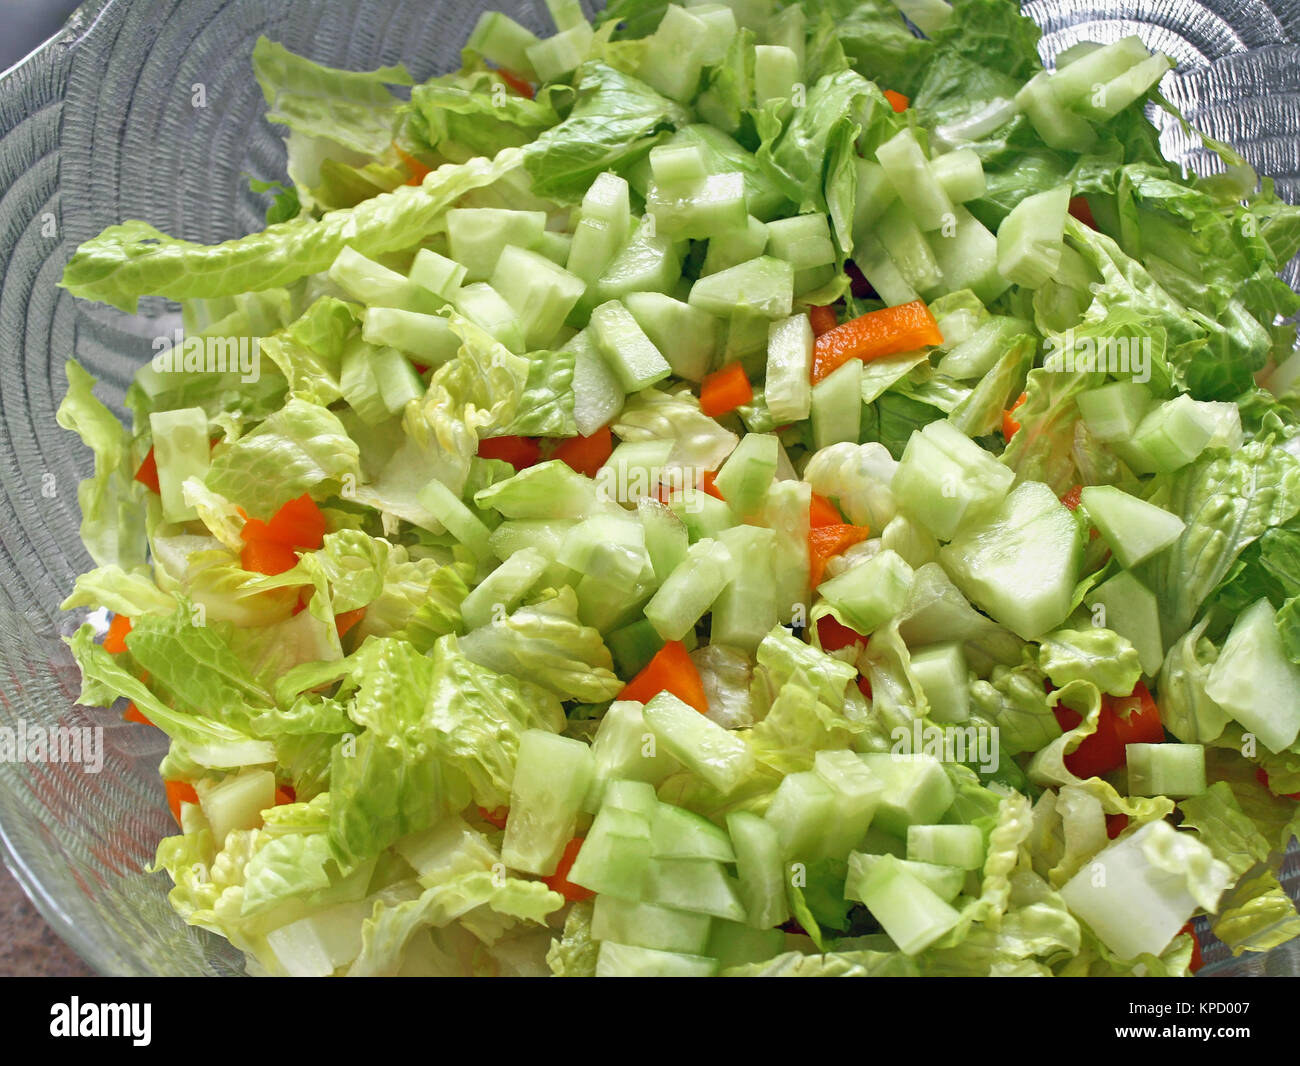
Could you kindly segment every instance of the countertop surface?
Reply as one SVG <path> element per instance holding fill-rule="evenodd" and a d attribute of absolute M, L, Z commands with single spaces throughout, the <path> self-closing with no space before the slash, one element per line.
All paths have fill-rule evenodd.
<path fill-rule="evenodd" d="M 17 882 L 4 866 L 0 863 L 0 977 L 89 977 L 95 975 L 76 954 L 53 932 L 33 906 Z"/>

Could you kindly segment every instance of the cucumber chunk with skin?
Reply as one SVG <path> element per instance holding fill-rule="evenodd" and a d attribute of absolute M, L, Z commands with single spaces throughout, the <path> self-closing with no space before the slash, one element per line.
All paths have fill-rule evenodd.
<path fill-rule="evenodd" d="M 588 744 L 539 730 L 527 730 L 520 737 L 519 752 L 502 850 L 502 860 L 509 868 L 545 876 L 553 874 L 565 847 L 574 834 L 576 820 L 591 783 L 594 769 Z"/>
<path fill-rule="evenodd" d="M 965 655 L 961 644 L 952 642 L 926 648 L 913 653 L 911 663 L 913 672 L 923 691 L 930 706 L 930 717 L 937 723 L 960 723 L 969 719 L 970 682 Z"/>
<path fill-rule="evenodd" d="M 859 562 L 836 577 L 823 582 L 817 589 L 818 594 L 838 610 L 848 624 L 860 634 L 869 635 L 899 612 L 905 606 L 914 571 L 895 551 L 884 549 L 864 562 Z"/>
<path fill-rule="evenodd" d="M 1135 567 L 1177 541 L 1186 527 L 1180 518 L 1161 508 L 1132 496 L 1113 486 L 1087 486 L 1081 492 L 1080 503 L 1126 570 Z"/>
<path fill-rule="evenodd" d="M 275 776 L 268 770 L 246 769 L 239 773 L 226 778 L 216 785 L 199 791 L 199 805 L 211 828 L 213 840 L 220 849 L 229 831 L 259 828 L 262 823 L 262 812 L 275 805 Z"/>
<path fill-rule="evenodd" d="M 491 277 L 503 249 L 509 244 L 528 249 L 541 239 L 546 225 L 546 214 L 539 211 L 521 211 L 497 208 L 453 208 L 447 212 L 447 229 L 451 258 L 466 267 L 466 281 L 471 282 L 485 282 Z"/>
<path fill-rule="evenodd" d="M 716 960 L 697 955 L 664 951 L 622 944 L 607 940 L 600 943 L 595 972 L 596 977 L 713 977 L 719 968 Z"/>
<path fill-rule="evenodd" d="M 667 803 L 659 803 L 650 822 L 655 858 L 694 859 L 730 863 L 735 861 L 735 853 L 727 832 L 698 814 Z"/>
<path fill-rule="evenodd" d="M 823 854 L 839 860 L 848 855 L 864 838 L 880 801 L 882 783 L 863 763 L 856 753 L 846 750 L 822 750 L 814 757 L 814 772 L 830 789 L 834 797 L 834 820 L 823 837 Z"/>
<path fill-rule="evenodd" d="M 745 741 L 726 730 L 668 692 L 661 692 L 646 705 L 643 713 L 647 725 L 665 751 L 724 795 L 734 790 L 753 770 L 756 764 L 754 755 Z"/>
<path fill-rule="evenodd" d="M 900 855 L 901 864 L 905 870 L 936 893 L 940 899 L 950 903 L 960 894 L 966 879 L 966 871 L 955 867 L 938 865 L 930 863 L 902 860 Z M 885 856 L 879 854 L 855 852 L 849 854 L 845 893 L 845 899 L 861 900 L 860 885 L 862 881 Z"/>
<path fill-rule="evenodd" d="M 1276 627 L 1276 614 L 1268 599 L 1261 599 L 1238 617 L 1206 681 L 1205 692 L 1225 712 L 1257 737 L 1269 751 L 1277 753 L 1291 746 L 1300 732 L 1300 668 L 1289 660 Z"/>
<path fill-rule="evenodd" d="M 1093 613 L 1094 622 L 1111 630 L 1128 640 L 1138 653 L 1143 673 L 1149 677 L 1154 677 L 1159 673 L 1164 660 L 1164 649 L 1157 598 L 1151 590 L 1129 571 L 1121 571 L 1098 587 L 1085 597 L 1084 603 Z"/>
<path fill-rule="evenodd" d="M 1198 794 L 1206 790 L 1205 748 L 1200 744 L 1164 743 L 1138 743 L 1126 745 L 1125 761 L 1127 772 L 1128 795 L 1133 796 L 1159 796 L 1186 797 Z"/>
<path fill-rule="evenodd" d="M 1151 392 L 1138 382 L 1116 382 L 1083 392 L 1077 398 L 1078 409 L 1089 431 L 1095 439 L 1103 443 L 1129 440 L 1136 434 L 1138 427 L 1151 405 Z"/>
<path fill-rule="evenodd" d="M 776 830 L 783 858 L 787 861 L 810 862 L 822 854 L 825 837 L 832 827 L 836 811 L 836 795 L 822 778 L 814 772 L 808 771 L 785 775 L 772 798 L 764 817 Z"/>
<path fill-rule="evenodd" d="M 856 883 L 856 892 L 885 932 L 904 954 L 915 955 L 935 942 L 956 925 L 960 919 L 958 911 L 939 897 L 933 890 L 907 870 L 899 860 L 891 856 L 881 856 Z"/>
<path fill-rule="evenodd" d="M 628 393 L 640 391 L 670 376 L 673 369 L 624 305 L 616 300 L 600 305 L 591 314 L 591 331 L 598 347 L 614 374 Z"/>
<path fill-rule="evenodd" d="M 650 863 L 646 900 L 658 905 L 743 923 L 746 916 L 737 892 L 737 882 L 726 873 L 721 863 L 694 859 L 653 858 Z"/>
<path fill-rule="evenodd" d="M 940 562 L 953 581 L 973 603 L 1025 640 L 1036 640 L 1060 624 L 1070 612 L 1072 599 L 1081 568 L 1083 549 L 1076 520 L 1048 486 L 1037 482 L 1024 482 L 1014 489 L 993 514 L 966 527 L 951 543 L 940 549 Z"/>
<path fill-rule="evenodd" d="M 623 302 L 645 333 L 671 366 L 674 375 L 699 383 L 709 371 L 721 340 L 722 324 L 719 319 L 668 295 L 651 292 L 628 293 Z"/>
<path fill-rule="evenodd" d="M 583 808 L 591 812 L 599 809 L 608 784 L 617 780 L 637 780 L 656 786 L 681 767 L 666 751 L 660 751 L 645 721 L 641 704 L 631 701 L 617 701 L 612 703 L 599 724 L 592 742 L 593 779 Z"/>
<path fill-rule="evenodd" d="M 947 423 L 940 421 L 929 424 L 910 438 L 893 480 L 892 490 L 901 511 L 920 522 L 942 540 L 951 540 L 964 521 L 989 513 L 1005 499 L 1014 479 L 1014 474 L 973 441 Z"/>
<path fill-rule="evenodd" d="M 629 902 L 639 902 L 645 899 L 649 885 L 649 871 L 652 854 L 649 820 L 642 814 L 603 805 L 590 828 L 567 875 L 569 882 L 597 893 L 610 895 Z"/>
<path fill-rule="evenodd" d="M 775 320 L 790 316 L 793 303 L 794 271 L 790 264 L 770 256 L 765 255 L 700 279 L 691 287 L 688 303 L 718 317 L 730 317 L 742 311 Z"/>
<path fill-rule="evenodd" d="M 882 782 L 881 798 L 872 824 L 900 838 L 905 837 L 909 824 L 936 824 L 953 802 L 955 790 L 941 763 L 931 755 L 919 754 L 868 753 L 859 756 L 865 764 Z"/>
<path fill-rule="evenodd" d="M 751 812 L 736 811 L 727 815 L 727 826 L 735 851 L 739 886 L 738 891 L 747 915 L 747 923 L 754 928 L 772 928 L 788 920 L 790 912 L 785 885 L 785 870 L 777 830 L 763 818 Z"/>
<path fill-rule="evenodd" d="M 985 855 L 984 837 L 980 829 L 972 825 L 910 825 L 907 832 L 907 858 L 912 861 L 923 862 L 969 870 L 976 870 L 983 867 Z"/>
<path fill-rule="evenodd" d="M 623 901 L 607 895 L 598 895 L 594 901 L 591 928 L 592 938 L 643 948 L 702 956 L 709 942 L 712 920 L 708 915 L 694 914 L 649 903 Z"/>

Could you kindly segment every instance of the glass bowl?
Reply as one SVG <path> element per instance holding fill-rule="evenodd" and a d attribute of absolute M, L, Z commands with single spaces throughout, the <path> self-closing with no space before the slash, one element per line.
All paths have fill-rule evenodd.
<path fill-rule="evenodd" d="M 104 763 L 94 775 L 71 763 L 0 762 L 0 849 L 5 860 L 55 930 L 99 972 L 114 975 L 230 975 L 243 973 L 242 956 L 221 939 L 183 924 L 167 903 L 168 877 L 143 873 L 159 838 L 174 830 L 156 768 L 165 746 L 155 730 L 123 722 L 117 711 L 77 707 L 78 672 L 62 641 L 86 615 L 57 609 L 77 574 L 91 565 L 79 541 L 76 485 L 91 471 L 90 453 L 55 423 L 54 412 L 66 388 L 64 361 L 75 356 L 100 381 L 99 394 L 119 415 L 129 377 L 151 354 L 150 340 L 180 325 L 175 305 L 145 299 L 139 317 L 75 300 L 55 286 L 74 247 L 114 222 L 137 217 L 187 239 L 212 243 L 261 228 L 266 199 L 249 191 L 246 176 L 273 177 L 284 173 L 282 137 L 262 118 L 263 100 L 250 71 L 251 48 L 263 33 L 318 61 L 361 70 L 403 61 L 418 80 L 455 67 L 468 30 L 485 4 L 454 0 L 90 0 L 55 38 L 0 79 L 0 417 L 0 728 L 102 727 Z M 1023 9 L 1043 26 L 1045 61 L 1081 39 L 1109 42 L 1134 32 L 1179 62 L 1162 88 L 1199 128 L 1235 146 L 1293 202 L 1300 194 L 1300 0 L 1031 0 Z M 1209 972 L 1300 974 L 1300 945 L 1234 960 L 1207 936 Z M 1198 170 L 1217 165 L 1162 114 L 1165 153 Z M 541 1 L 499 0 L 491 4 L 542 33 L 548 25 Z M 1300 883 L 1300 857 L 1292 853 L 1283 871 L 1293 895 Z M 1300 286 L 1300 273 L 1292 263 L 1286 280 Z"/>

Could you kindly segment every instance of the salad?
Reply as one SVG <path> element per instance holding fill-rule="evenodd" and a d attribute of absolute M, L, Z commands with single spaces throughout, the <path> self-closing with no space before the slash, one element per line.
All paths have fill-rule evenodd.
<path fill-rule="evenodd" d="M 1197 178 L 1162 158 L 1150 108 L 1181 118 L 1156 88 L 1173 63 L 1135 38 L 1073 47 L 1044 71 L 1035 27 L 1010 0 L 734 0 L 685 6 L 617 0 L 590 25 L 574 0 L 547 0 L 557 31 L 545 40 L 495 11 L 472 27 L 460 70 L 419 83 L 400 65 L 364 73 L 325 68 L 262 38 L 252 55 L 270 121 L 288 130 L 288 183 L 254 182 L 270 199 L 266 229 L 209 248 L 127 221 L 79 247 L 61 281 L 73 295 L 133 312 L 142 296 L 179 302 L 185 328 L 158 340 L 126 396 L 132 425 L 121 426 L 74 361 L 59 419 L 95 452 L 94 474 L 80 486 L 84 542 L 93 562 L 63 606 L 93 612 L 71 639 L 87 706 L 113 706 L 171 739 L 160 771 L 178 828 L 156 851 L 177 914 L 245 952 L 249 973 L 280 975 L 1186 975 L 1200 964 L 1193 921 L 1236 953 L 1267 950 L 1300 934 L 1300 916 L 1277 878 L 1300 794 L 1300 363 L 1294 351 L 1300 298 L 1277 275 L 1300 248 L 1300 215 L 1227 146 L 1202 137 L 1222 166 Z"/>

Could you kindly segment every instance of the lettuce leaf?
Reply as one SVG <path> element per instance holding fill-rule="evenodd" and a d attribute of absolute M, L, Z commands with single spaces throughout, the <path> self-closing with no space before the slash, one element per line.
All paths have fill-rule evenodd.
<path fill-rule="evenodd" d="M 593 905 L 590 901 L 580 901 L 573 904 L 566 915 L 561 935 L 554 940 L 546 955 L 546 962 L 554 977 L 595 977 L 599 943 L 591 937 L 591 924 Z"/>

